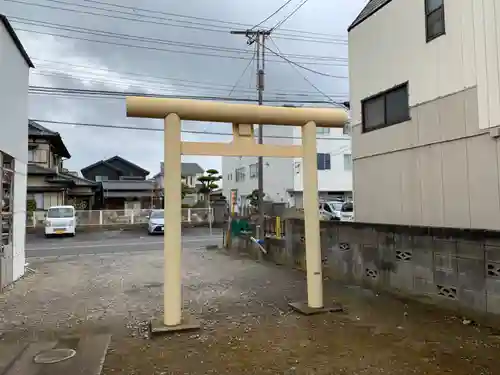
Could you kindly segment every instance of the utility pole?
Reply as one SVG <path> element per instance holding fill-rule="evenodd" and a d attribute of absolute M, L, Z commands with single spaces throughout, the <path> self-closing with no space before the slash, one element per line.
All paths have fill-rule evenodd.
<path fill-rule="evenodd" d="M 241 35 L 245 35 L 247 38 L 247 44 L 251 45 L 257 41 L 256 55 L 257 69 L 256 74 L 257 80 L 258 102 L 259 106 L 263 104 L 263 100 L 265 68 L 265 39 L 271 34 L 270 30 L 259 29 L 255 30 L 247 29 L 249 30 L 235 31 L 231 31 L 230 34 Z M 258 203 L 259 221 L 258 219 L 259 231 L 258 236 L 260 240 L 264 240 L 264 207 L 263 200 L 264 202 L 263 157 L 259 155 L 258 160 Z M 258 143 L 263 145 L 263 124 L 259 124 L 258 131 Z"/>

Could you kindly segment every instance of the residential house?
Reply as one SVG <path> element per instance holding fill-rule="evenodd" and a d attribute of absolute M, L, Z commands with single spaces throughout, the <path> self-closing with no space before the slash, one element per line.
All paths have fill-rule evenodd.
<path fill-rule="evenodd" d="M 156 194 L 155 181 L 146 179 L 150 172 L 131 162 L 119 156 L 115 156 L 108 159 L 99 161 L 82 169 L 81 172 L 85 178 L 99 183 L 99 189 L 97 201 L 97 208 L 127 210 L 131 209 L 136 210 L 144 208 L 150 208 L 154 206 Z"/>
<path fill-rule="evenodd" d="M 500 123 L 500 7 L 494 5 L 495 1 L 459 0 L 370 0 L 349 28 L 349 58 L 354 174 L 354 205 L 356 220 L 367 222 L 500 230 L 500 153 L 499 149 Z"/>
<path fill-rule="evenodd" d="M 0 14 L 0 112 L 2 116 L 0 123 L 0 243 L 0 290 L 23 275 L 25 267 L 26 196 L 27 147 L 28 137 L 28 103 L 29 69 L 34 67 L 29 57 L 9 22 L 5 16 Z"/>
<path fill-rule="evenodd" d="M 71 172 L 63 167 L 63 162 L 71 157 L 59 133 L 51 130 L 29 119 L 28 132 L 28 158 L 27 201 L 31 203 L 36 211 L 42 214 L 38 218 L 43 217 L 43 212 L 52 206 L 71 204 L 80 210 L 88 210 L 93 206 L 95 193 L 99 184 L 78 176 L 77 172 Z"/>
<path fill-rule="evenodd" d="M 184 198 L 182 204 L 191 206 L 196 204 L 200 200 L 204 199 L 203 195 L 198 193 L 202 183 L 197 182 L 199 177 L 203 176 L 204 170 L 196 163 L 181 163 L 181 181 L 187 188 L 187 193 Z M 156 174 L 153 178 L 156 184 L 159 197 L 163 201 L 164 185 L 164 163 L 160 162 L 160 172 Z"/>

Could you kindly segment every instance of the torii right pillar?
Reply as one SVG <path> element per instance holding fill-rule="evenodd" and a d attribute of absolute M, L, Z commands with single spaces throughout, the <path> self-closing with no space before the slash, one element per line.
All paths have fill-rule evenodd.
<path fill-rule="evenodd" d="M 313 121 L 308 121 L 302 128 L 302 147 L 303 169 L 303 201 L 304 215 L 306 255 L 307 289 L 307 301 L 293 302 L 289 304 L 294 310 L 306 315 L 310 315 L 328 312 L 335 312 L 342 311 L 342 307 L 336 303 L 330 302 L 324 305 L 323 293 L 322 258 L 321 249 L 319 204 L 318 189 L 317 166 L 317 138 L 316 123 Z"/>

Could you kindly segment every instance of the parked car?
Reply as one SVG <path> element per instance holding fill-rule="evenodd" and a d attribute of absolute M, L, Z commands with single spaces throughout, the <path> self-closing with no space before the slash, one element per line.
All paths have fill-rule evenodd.
<path fill-rule="evenodd" d="M 164 233 L 164 210 L 152 210 L 149 215 L 148 222 L 148 234 L 152 235 L 153 234 L 157 234 Z"/>
<path fill-rule="evenodd" d="M 45 236 L 48 237 L 54 235 L 65 235 L 76 236 L 76 220 L 75 210 L 73 206 L 51 206 L 45 215 Z"/>
<path fill-rule="evenodd" d="M 320 214 L 320 218 L 322 218 L 322 220 L 340 220 L 341 209 L 343 204 L 344 204 L 344 201 L 338 200 L 334 200 L 332 201 L 328 201 L 320 202 L 319 206 Z"/>
<path fill-rule="evenodd" d="M 354 213 L 353 202 L 347 202 L 342 205 L 340 212 L 340 220 L 343 221 L 354 221 Z"/>

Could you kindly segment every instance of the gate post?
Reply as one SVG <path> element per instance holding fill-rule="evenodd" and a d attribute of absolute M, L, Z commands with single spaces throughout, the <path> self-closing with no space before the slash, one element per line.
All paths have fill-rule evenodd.
<path fill-rule="evenodd" d="M 164 170 L 168 172 L 169 178 L 164 178 L 164 195 L 165 199 L 164 220 L 164 268 L 165 272 L 164 289 L 164 325 L 169 326 L 175 326 L 181 324 L 182 314 L 181 255 L 181 249 L 182 245 L 181 236 L 181 165 L 181 120 L 177 114 L 171 113 L 165 118 L 164 161 Z"/>
<path fill-rule="evenodd" d="M 342 311 L 342 307 L 336 304 L 325 306 L 323 300 L 323 285 L 321 252 L 320 231 L 320 223 L 317 172 L 317 142 L 316 123 L 313 121 L 308 121 L 302 128 L 303 168 L 303 184 L 304 188 L 303 193 L 304 220 L 305 232 L 306 269 L 307 279 L 307 303 L 303 302 L 294 302 L 290 303 L 291 307 L 303 314 L 308 315 L 316 314 L 331 311 Z"/>

